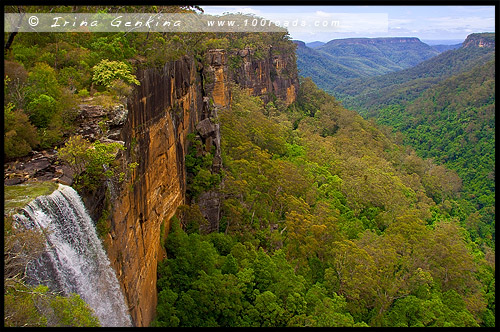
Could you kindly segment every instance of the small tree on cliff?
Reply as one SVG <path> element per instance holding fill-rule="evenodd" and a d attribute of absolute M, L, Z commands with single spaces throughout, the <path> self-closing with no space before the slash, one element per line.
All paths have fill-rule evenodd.
<path fill-rule="evenodd" d="M 111 178 L 117 175 L 118 167 L 115 162 L 117 151 L 125 149 L 120 143 L 101 143 L 99 140 L 92 143 L 78 135 L 69 138 L 64 147 L 60 148 L 58 152 L 60 158 L 69 164 L 75 172 L 75 184 L 78 189 L 86 188 L 91 191 L 97 188 L 103 178 Z"/>
<path fill-rule="evenodd" d="M 94 83 L 102 85 L 106 87 L 111 87 L 113 82 L 116 80 L 121 80 L 129 84 L 133 84 L 140 85 L 140 83 L 132 73 L 130 67 L 126 63 L 119 61 L 110 61 L 107 59 L 102 59 L 100 63 L 93 67 L 93 76 L 92 80 Z"/>
<path fill-rule="evenodd" d="M 131 93 L 132 89 L 131 84 L 141 85 L 140 84 L 135 75 L 132 74 L 130 66 L 124 62 L 118 61 L 110 61 L 107 59 L 102 59 L 100 63 L 93 67 L 93 72 L 92 83 L 103 86 L 115 94 L 120 97 L 126 97 Z"/>

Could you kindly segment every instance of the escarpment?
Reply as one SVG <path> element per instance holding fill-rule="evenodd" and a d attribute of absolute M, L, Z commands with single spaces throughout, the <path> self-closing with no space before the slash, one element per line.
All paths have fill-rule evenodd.
<path fill-rule="evenodd" d="M 476 47 L 483 48 L 481 47 L 490 48 L 494 48 L 495 46 L 495 34 L 493 33 L 474 33 L 469 35 L 468 35 L 466 39 L 463 43 L 462 46 L 463 48 L 472 47 Z"/>
<path fill-rule="evenodd" d="M 258 53 L 254 50 L 250 49 L 245 49 L 236 51 L 228 52 L 224 50 L 210 50 L 207 55 L 209 65 L 207 71 L 214 74 L 208 75 L 208 80 L 207 87 L 213 91 L 213 100 L 216 106 L 227 106 L 230 98 L 230 90 L 227 85 L 230 81 L 236 83 L 242 88 L 249 89 L 252 94 L 261 96 L 264 102 L 269 102 L 275 97 L 283 101 L 288 105 L 295 100 L 298 87 L 297 69 L 295 64 L 295 60 L 292 54 L 281 53 L 279 50 L 275 50 L 271 47 L 266 54 Z M 209 78 L 212 77 L 213 81 Z"/>
<path fill-rule="evenodd" d="M 231 99 L 230 87 L 233 82 L 268 101 L 275 97 L 287 104 L 294 102 L 298 88 L 297 70 L 293 56 L 270 51 L 264 56 L 256 56 L 253 50 L 244 50 L 228 53 L 222 50 L 211 50 L 205 55 L 204 64 L 198 62 L 191 56 L 166 64 L 161 68 L 151 68 L 138 71 L 137 78 L 141 82 L 128 101 L 128 115 L 121 131 L 121 140 L 125 142 L 126 151 L 122 157 L 128 163 L 139 163 L 131 175 L 115 193 L 108 203 L 110 231 L 104 241 L 112 265 L 115 269 L 126 299 L 135 326 L 148 326 L 154 317 L 157 300 L 156 288 L 157 264 L 165 255 L 160 242 L 161 232 L 169 229 L 169 221 L 178 206 L 186 202 L 186 169 L 184 161 L 188 146 L 187 136 L 191 133 L 197 134 L 206 142 L 216 147 L 213 170 L 217 172 L 221 168 L 220 149 L 220 135 L 217 124 L 208 120 L 217 117 L 217 110 L 229 106 Z M 211 212 L 206 215 L 207 219 L 217 218 L 217 209 L 209 204 L 204 209 Z M 210 194 L 209 201 L 217 203 L 217 198 Z"/>

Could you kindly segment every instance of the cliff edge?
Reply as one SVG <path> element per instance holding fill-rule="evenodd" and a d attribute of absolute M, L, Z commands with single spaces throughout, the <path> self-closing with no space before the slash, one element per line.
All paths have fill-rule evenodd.
<path fill-rule="evenodd" d="M 186 202 L 186 171 L 184 160 L 188 146 L 187 134 L 203 132 L 204 120 L 215 117 L 218 109 L 228 107 L 231 101 L 231 85 L 235 83 L 248 90 L 251 94 L 262 97 L 266 103 L 276 96 L 288 105 L 295 100 L 298 89 L 298 80 L 294 56 L 282 54 L 270 48 L 264 56 L 256 56 L 255 52 L 249 49 L 230 52 L 223 50 L 211 50 L 206 53 L 203 64 L 188 56 L 160 67 L 138 71 L 137 76 L 141 83 L 128 101 L 128 115 L 120 134 L 128 150 L 123 157 L 128 163 L 137 162 L 138 166 L 134 171 L 129 181 L 122 186 L 110 202 L 110 231 L 104 242 L 112 265 L 115 269 L 127 301 L 133 321 L 135 326 L 148 326 L 154 318 L 157 301 L 157 263 L 165 254 L 160 243 L 161 231 L 169 229 L 169 222 L 178 206 Z M 212 142 L 220 153 L 220 134 L 214 133 Z M 207 215 L 207 219 L 216 219 L 217 214 Z M 209 220 L 212 224 L 218 220 Z"/>

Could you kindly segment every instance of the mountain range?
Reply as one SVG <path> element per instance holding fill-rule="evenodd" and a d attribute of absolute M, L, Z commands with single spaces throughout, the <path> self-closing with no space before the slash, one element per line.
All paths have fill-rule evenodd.
<path fill-rule="evenodd" d="M 357 78 L 362 79 L 412 67 L 423 61 L 440 54 L 438 50 L 422 42 L 418 38 L 410 37 L 394 37 L 392 38 L 354 38 L 333 40 L 322 45 L 318 42 L 310 43 L 314 48 L 308 47 L 304 42 L 296 41 L 297 47 L 297 65 L 301 76 L 312 78 L 319 87 L 330 93 L 336 92 L 338 86 L 342 86 L 346 81 Z"/>
<path fill-rule="evenodd" d="M 489 34 L 471 34 L 459 49 L 447 51 L 420 63 L 410 68 L 364 79 L 354 77 L 345 81 L 335 89 L 334 95 L 343 102 L 345 106 L 356 110 L 362 114 L 372 114 L 378 107 L 415 99 L 426 89 L 450 77 L 470 70 L 476 66 L 483 64 L 493 59 L 495 55 L 494 38 Z"/>

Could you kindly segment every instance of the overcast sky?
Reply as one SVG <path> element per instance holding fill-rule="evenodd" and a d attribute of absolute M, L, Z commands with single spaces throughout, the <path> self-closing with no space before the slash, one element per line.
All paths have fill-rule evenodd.
<path fill-rule="evenodd" d="M 363 14 L 376 14 L 386 22 L 385 29 L 369 28 L 362 29 L 364 23 L 355 16 L 351 21 L 352 25 L 348 32 L 331 31 L 321 32 L 318 28 L 296 29 L 289 27 L 289 31 L 291 38 L 307 42 L 318 41 L 326 42 L 333 39 L 357 37 L 417 37 L 423 40 L 464 40 L 469 34 L 477 32 L 495 32 L 495 6 L 489 6 L 293 6 L 288 6 L 202 6 L 206 14 L 220 15 L 225 12 L 251 14 L 269 19 L 283 19 L 283 13 L 286 17 L 299 18 L 311 21 L 313 17 L 328 18 L 333 18 L 340 13 Z"/>

